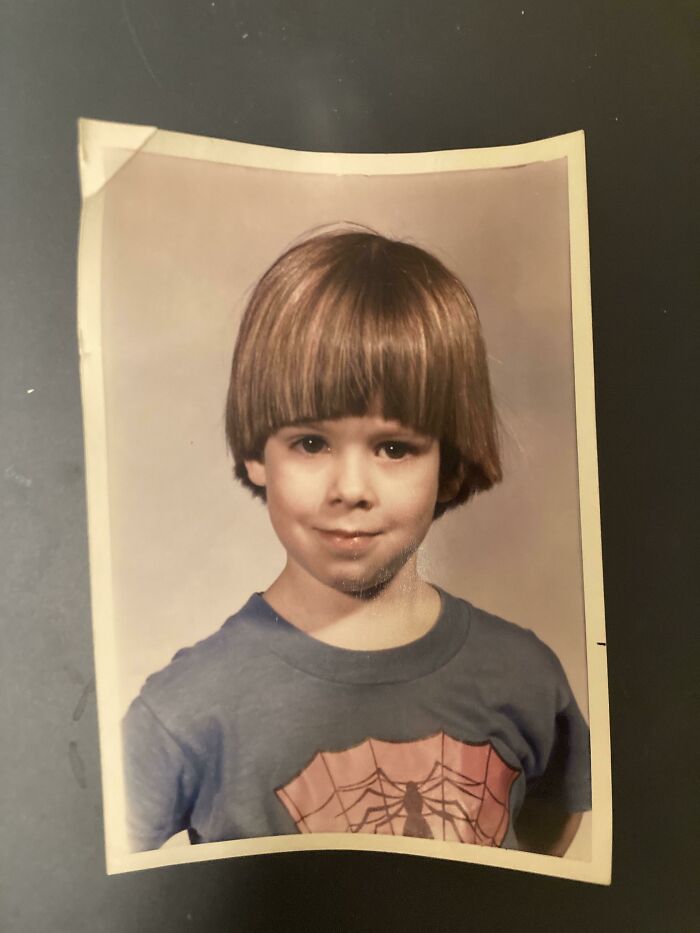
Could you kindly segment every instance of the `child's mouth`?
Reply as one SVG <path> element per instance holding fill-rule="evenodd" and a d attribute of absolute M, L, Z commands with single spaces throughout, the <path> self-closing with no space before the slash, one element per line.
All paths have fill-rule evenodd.
<path fill-rule="evenodd" d="M 339 529 L 316 529 L 323 540 L 332 547 L 337 550 L 355 552 L 369 548 L 373 542 L 381 533 L 377 531 L 370 532 L 366 531 L 353 530 L 347 531 Z"/>

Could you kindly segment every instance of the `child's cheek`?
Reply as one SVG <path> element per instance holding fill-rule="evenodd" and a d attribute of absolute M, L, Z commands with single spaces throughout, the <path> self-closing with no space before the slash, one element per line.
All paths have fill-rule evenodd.
<path fill-rule="evenodd" d="M 391 490 L 396 509 L 408 520 L 413 519 L 420 521 L 424 512 L 429 512 L 431 516 L 433 512 L 438 493 L 438 482 L 437 469 L 431 469 L 431 464 L 417 462 L 414 468 L 405 472 L 401 477 L 401 481 L 394 484 Z"/>
<path fill-rule="evenodd" d="M 321 476 L 318 469 L 313 469 L 308 466 L 304 469 L 300 469 L 293 465 L 282 469 L 278 475 L 275 489 L 279 497 L 278 501 L 283 502 L 286 508 L 293 513 L 302 514 L 311 509 L 317 508 L 321 497 L 323 488 Z"/>

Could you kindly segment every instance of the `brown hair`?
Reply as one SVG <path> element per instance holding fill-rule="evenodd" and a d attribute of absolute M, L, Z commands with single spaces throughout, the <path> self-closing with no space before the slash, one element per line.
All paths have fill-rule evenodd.
<path fill-rule="evenodd" d="M 435 517 L 502 479 L 497 433 L 484 344 L 476 310 L 464 284 L 433 255 L 410 243 L 392 240 L 364 228 L 319 233 L 289 248 L 264 274 L 253 290 L 242 320 L 233 356 L 226 412 L 226 435 L 235 463 L 235 476 L 262 499 L 266 491 L 250 482 L 244 460 L 262 460 L 266 440 L 283 426 L 300 422 L 363 415 L 378 409 L 384 418 L 397 421 L 439 440 L 441 447 L 440 482 L 455 485 L 454 498 L 436 504 Z"/>

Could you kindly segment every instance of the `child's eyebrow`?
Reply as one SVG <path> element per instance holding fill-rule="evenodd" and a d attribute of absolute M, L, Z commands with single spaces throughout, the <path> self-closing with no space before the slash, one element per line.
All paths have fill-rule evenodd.
<path fill-rule="evenodd" d="M 412 427 L 398 422 L 388 422 L 372 429 L 370 437 L 373 441 L 404 437 L 419 440 L 429 436 Z M 284 426 L 279 430 L 292 433 L 299 431 L 312 430 L 321 433 L 331 433 L 336 420 L 307 420 Z"/>
<path fill-rule="evenodd" d="M 417 440 L 429 437 L 413 428 L 399 424 L 378 428 L 372 432 L 372 437 L 377 440 L 381 439 L 404 438 L 409 438 Z"/>
<path fill-rule="evenodd" d="M 300 421 L 284 425 L 278 430 L 281 432 L 290 432 L 303 431 L 309 429 L 322 431 L 323 430 L 327 430 L 327 423 L 316 421 Z"/>

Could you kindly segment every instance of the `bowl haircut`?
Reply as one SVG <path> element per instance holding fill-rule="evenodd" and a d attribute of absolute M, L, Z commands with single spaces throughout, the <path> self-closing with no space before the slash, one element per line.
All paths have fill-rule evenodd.
<path fill-rule="evenodd" d="M 434 256 L 411 243 L 391 240 L 365 228 L 342 229 L 313 235 L 288 249 L 263 275 L 252 292 L 240 326 L 233 357 L 226 412 L 226 435 L 234 460 L 236 477 L 257 496 L 265 499 L 265 489 L 250 483 L 244 460 L 263 460 L 265 443 L 280 428 L 293 424 L 377 413 L 440 441 L 440 487 L 455 491 L 450 501 L 436 503 L 435 517 L 499 481 L 502 477 L 496 421 L 483 339 L 476 309 L 463 283 Z"/>

